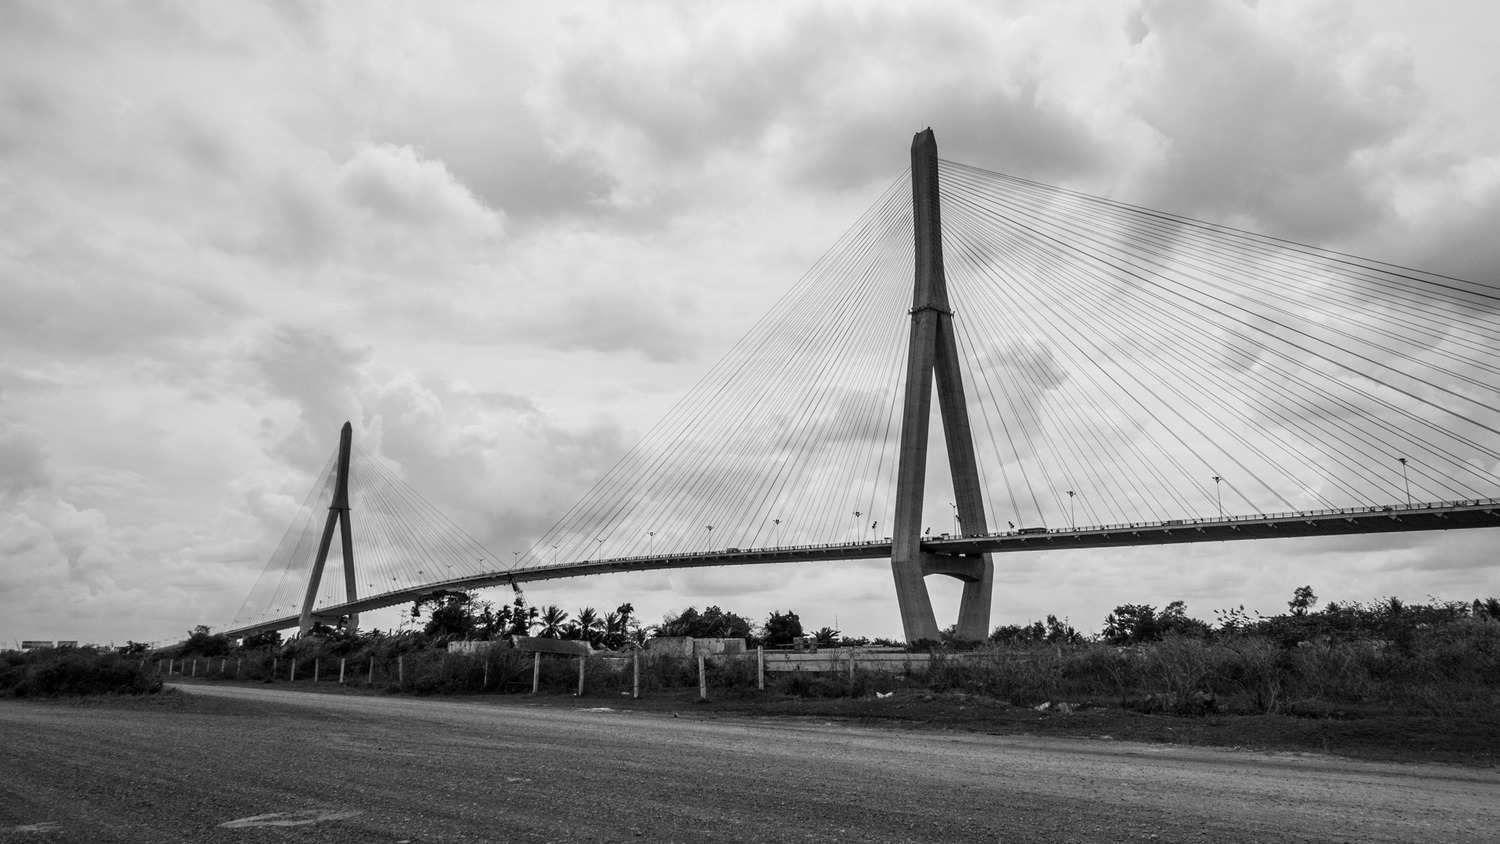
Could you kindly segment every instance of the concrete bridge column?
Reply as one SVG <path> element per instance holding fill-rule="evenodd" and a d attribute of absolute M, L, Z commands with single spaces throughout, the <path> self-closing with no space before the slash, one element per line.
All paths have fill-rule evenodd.
<path fill-rule="evenodd" d="M 931 129 L 916 134 L 911 150 L 915 225 L 915 273 L 911 331 L 898 470 L 897 495 L 892 540 L 892 567 L 904 631 L 907 641 L 936 640 L 940 634 L 924 579 L 926 573 L 948 574 L 965 580 L 957 628 L 960 638 L 981 639 L 988 635 L 994 568 L 988 554 L 951 564 L 934 565 L 920 549 L 932 386 L 936 379 L 940 414 L 953 479 L 955 500 L 964 533 L 987 533 L 987 523 L 964 395 L 951 309 L 947 297 L 942 252 L 937 148 Z"/>

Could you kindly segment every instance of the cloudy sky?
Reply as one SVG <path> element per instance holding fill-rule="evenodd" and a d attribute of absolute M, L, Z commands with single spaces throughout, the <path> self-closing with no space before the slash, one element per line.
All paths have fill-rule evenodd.
<path fill-rule="evenodd" d="M 234 616 L 350 419 L 357 439 L 499 556 L 528 547 L 754 324 L 906 167 L 912 133 L 933 126 L 945 158 L 1061 186 L 1489 283 L 1500 277 L 1500 148 L 1498 6 L 1490 2 L 1108 0 L 990 3 L 57 3 L 0 0 L 0 645 L 23 639 L 174 640 L 199 623 L 223 628 Z M 1244 546 L 1215 545 L 1000 557 L 995 622 L 1023 622 L 1052 612 L 1093 630 L 1116 603 L 1185 601 L 1200 618 L 1233 604 L 1273 613 L 1305 582 L 1324 599 L 1500 596 L 1496 536 L 1478 532 Z M 644 617 L 712 602 L 758 619 L 778 607 L 856 635 L 900 635 L 887 563 L 651 573 L 534 585 L 532 602 L 609 608 L 631 600 Z M 933 580 L 940 624 L 956 609 L 957 584 Z"/>

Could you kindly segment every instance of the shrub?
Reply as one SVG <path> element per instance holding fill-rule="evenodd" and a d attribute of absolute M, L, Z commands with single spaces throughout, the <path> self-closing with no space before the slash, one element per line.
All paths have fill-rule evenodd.
<path fill-rule="evenodd" d="M 140 660 L 115 653 L 70 648 L 9 655 L 0 669 L 0 692 L 16 697 L 48 697 L 107 694 L 150 694 L 160 692 L 163 687 L 162 680 L 142 669 Z"/>

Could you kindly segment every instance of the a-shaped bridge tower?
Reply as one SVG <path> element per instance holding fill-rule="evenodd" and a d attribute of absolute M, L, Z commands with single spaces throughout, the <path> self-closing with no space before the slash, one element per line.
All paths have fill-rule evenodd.
<path fill-rule="evenodd" d="M 993 563 L 988 554 L 961 555 L 941 554 L 921 550 L 932 390 L 936 380 L 939 408 L 953 484 L 957 516 L 965 533 L 988 534 L 988 529 L 965 396 L 952 311 L 948 298 L 943 259 L 937 146 L 931 128 L 915 136 L 911 150 L 915 253 L 915 278 L 903 408 L 892 544 L 892 566 L 904 633 L 909 641 L 938 640 L 940 634 L 924 578 L 931 574 L 949 575 L 964 581 L 956 632 L 961 639 L 982 640 L 988 635 L 994 576 Z"/>

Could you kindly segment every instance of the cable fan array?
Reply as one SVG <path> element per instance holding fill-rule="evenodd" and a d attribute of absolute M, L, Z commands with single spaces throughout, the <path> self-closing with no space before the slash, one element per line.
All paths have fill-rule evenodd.
<path fill-rule="evenodd" d="M 1427 501 L 1467 500 L 1500 496 L 1499 296 L 1489 287 L 1144 209 L 945 161 L 940 174 L 946 276 L 988 519 L 992 526 L 1080 527 Z M 879 540 L 890 534 L 913 287 L 913 220 L 909 180 L 895 181 L 814 266 L 649 433 L 520 558 L 505 566 L 356 444 L 349 485 L 359 594 L 367 598 L 441 581 L 606 559 Z M 237 627 L 297 614 L 335 487 L 332 458 L 235 620 Z M 932 425 L 924 522 L 946 533 L 948 484 L 940 426 Z M 314 606 L 333 606 L 346 600 L 336 536 Z"/>
<path fill-rule="evenodd" d="M 394 471 L 357 443 L 351 444 L 349 490 L 357 593 L 363 599 L 442 581 L 488 573 L 500 568 L 499 560 L 398 477 Z M 299 614 L 334 493 L 337 466 L 334 452 L 232 624 L 234 628 Z M 335 606 L 347 602 L 339 533 L 335 530 L 313 607 L 318 608 Z"/>
<path fill-rule="evenodd" d="M 955 307 L 971 405 L 993 521 L 1068 527 L 1077 518 L 1094 525 L 1249 512 L 1299 511 L 1420 500 L 1462 500 L 1496 495 L 1500 367 L 1494 352 L 1500 336 L 1495 289 L 1144 209 L 944 161 L 940 166 L 948 286 Z"/>
<path fill-rule="evenodd" d="M 1485 497 L 1497 494 L 1496 296 L 1478 285 L 1117 203 L 945 161 L 940 164 L 946 270 L 990 525 L 1067 527 Z M 890 529 L 913 266 L 909 188 L 903 176 L 675 409 L 518 563 L 523 569 L 595 559 L 881 539 Z M 946 525 L 947 470 L 934 426 L 924 524 Z"/>
<path fill-rule="evenodd" d="M 590 559 L 867 539 L 887 534 L 894 484 L 901 382 L 906 353 L 912 272 L 910 188 L 904 178 L 891 185 L 874 204 L 736 346 L 518 562 L 522 569 Z"/>

